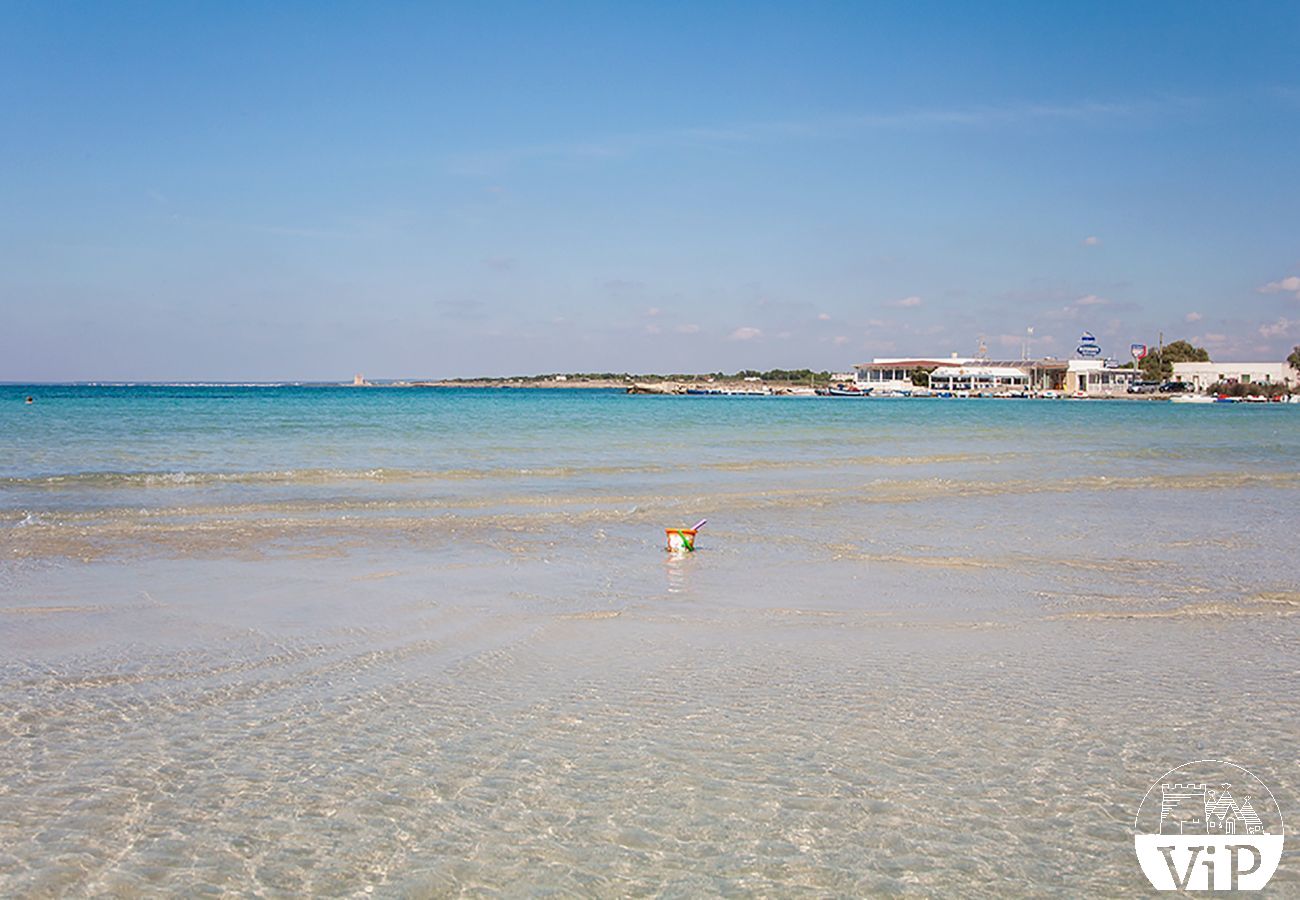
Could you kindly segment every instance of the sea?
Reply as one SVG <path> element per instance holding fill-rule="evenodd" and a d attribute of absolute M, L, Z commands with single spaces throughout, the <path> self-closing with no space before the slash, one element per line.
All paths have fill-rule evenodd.
<path fill-rule="evenodd" d="M 710 896 L 1125 897 L 1150 893 L 1134 854 L 1134 823 L 1142 800 L 1169 770 L 1195 759 L 1229 760 L 1260 779 L 1287 821 L 1300 822 L 1300 514 L 1300 406 L 1160 402 L 629 396 L 615 391 L 294 386 L 0 386 L 0 896 Z M 1300 896 L 1300 839 L 1290 832 L 1271 895 Z M 665 531 L 707 519 L 692 554 L 665 552 Z"/>

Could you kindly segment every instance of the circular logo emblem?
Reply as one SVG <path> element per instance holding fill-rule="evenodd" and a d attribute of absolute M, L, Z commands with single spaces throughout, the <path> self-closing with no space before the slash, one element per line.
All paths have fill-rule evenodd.
<path fill-rule="evenodd" d="M 1261 780 L 1239 765 L 1217 760 L 1197 760 L 1170 770 L 1151 786 L 1141 802 L 1134 825 L 1136 854 L 1145 876 L 1157 890 L 1259 890 L 1272 878 L 1281 858 L 1284 828 L 1281 812 L 1271 791 Z"/>

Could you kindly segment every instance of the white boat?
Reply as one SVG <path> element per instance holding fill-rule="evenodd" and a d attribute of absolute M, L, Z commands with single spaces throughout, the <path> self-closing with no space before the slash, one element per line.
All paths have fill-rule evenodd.
<path fill-rule="evenodd" d="M 842 382 L 822 387 L 818 387 L 813 390 L 816 395 L 822 397 L 849 397 L 858 398 L 870 396 L 873 391 L 872 387 L 859 388 L 856 384 Z"/>
<path fill-rule="evenodd" d="M 1216 398 L 1208 395 L 1194 394 L 1184 394 L 1171 397 L 1170 403 L 1202 404 L 1216 402 Z"/>

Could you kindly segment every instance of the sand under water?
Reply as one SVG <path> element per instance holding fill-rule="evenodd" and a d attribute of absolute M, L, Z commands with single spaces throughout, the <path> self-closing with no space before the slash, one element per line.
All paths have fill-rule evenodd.
<path fill-rule="evenodd" d="M 1300 584 L 1293 555 L 1300 485 L 1300 414 L 1296 409 L 1017 401 L 866 401 L 629 397 L 613 393 L 23 387 L 0 392 L 0 895 L 287 894 L 436 896 L 451 893 L 1122 896 L 1149 892 L 1133 853 L 1133 817 L 1150 784 L 1179 763 L 1210 757 L 1245 765 L 1300 822 Z M 663 528 L 710 518 L 693 555 L 665 554 Z M 1300 862 L 1289 848 L 1269 890 L 1300 893 Z M 44 390 L 31 408 L 14 398 Z"/>

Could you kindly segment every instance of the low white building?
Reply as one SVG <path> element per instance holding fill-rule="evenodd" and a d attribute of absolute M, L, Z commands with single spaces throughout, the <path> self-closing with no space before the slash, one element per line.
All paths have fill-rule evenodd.
<path fill-rule="evenodd" d="M 861 389 L 872 388 L 876 394 L 917 390 L 912 381 L 912 373 L 919 368 L 929 373 L 929 389 L 935 391 L 1008 393 L 1006 392 L 1062 390 L 1067 366 L 1066 361 L 1053 359 L 1013 360 L 995 360 L 952 356 L 948 358 L 881 358 L 856 366 L 856 383 Z"/>
<path fill-rule="evenodd" d="M 875 358 L 872 362 L 859 364 L 854 367 L 856 373 L 855 382 L 860 389 L 871 388 L 877 393 L 887 393 L 891 391 L 911 391 L 915 389 L 912 379 L 912 373 L 918 368 L 929 371 L 941 366 L 951 366 L 978 361 L 973 358 L 961 357 L 953 354 L 947 358 Z"/>
<path fill-rule="evenodd" d="M 997 365 L 993 364 L 968 364 L 957 366 L 948 365 L 936 368 L 930 374 L 929 386 L 932 391 L 975 392 L 985 392 L 1002 393 L 1024 391 L 1030 389 L 1030 374 L 1027 367 Z"/>
<path fill-rule="evenodd" d="M 1104 396 L 1126 394 L 1130 385 L 1136 380 L 1141 380 L 1141 371 L 1134 368 L 1122 368 L 1114 365 L 1111 361 L 1099 359 L 1071 359 L 1068 363 L 1065 381 L 1065 390 L 1071 393 L 1083 393 L 1092 396 Z"/>
<path fill-rule="evenodd" d="M 1298 382 L 1297 373 L 1285 362 L 1272 363 L 1268 362 L 1175 362 L 1173 366 L 1173 379 L 1188 384 L 1196 391 L 1204 391 L 1217 383 L 1233 383 L 1282 384 L 1293 388 Z"/>

